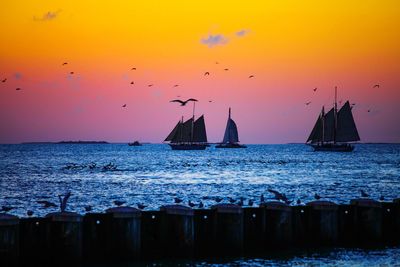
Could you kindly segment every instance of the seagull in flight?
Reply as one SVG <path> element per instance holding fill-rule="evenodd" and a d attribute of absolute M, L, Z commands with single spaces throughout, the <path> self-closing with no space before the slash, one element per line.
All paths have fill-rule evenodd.
<path fill-rule="evenodd" d="M 313 91 L 316 92 L 317 90 L 317 88 L 314 88 Z"/>
<path fill-rule="evenodd" d="M 152 87 L 153 85 L 154 84 L 149 84 L 148 87 Z"/>
<path fill-rule="evenodd" d="M 367 112 L 370 113 L 371 111 L 372 110 L 368 109 Z"/>
<path fill-rule="evenodd" d="M 197 99 L 189 98 L 191 99 L 186 99 L 188 100 L 184 101 L 177 99 L 172 100 L 169 102 L 176 102 L 181 104 L 181 106 L 185 106 L 187 103 L 192 101 L 194 102 L 198 102 L 198 101 Z"/>
<path fill-rule="evenodd" d="M 131 70 L 136 70 L 136 67 L 132 67 L 134 68 L 131 68 Z"/>
<path fill-rule="evenodd" d="M 69 62 L 66 62 L 62 63 L 62 66 L 69 64 L 67 63 Z"/>
<path fill-rule="evenodd" d="M 130 81 L 132 82 L 129 84 L 133 85 L 134 83 L 134 81 Z"/>
<path fill-rule="evenodd" d="M 125 108 L 127 105 L 125 104 L 121 107 Z"/>
<path fill-rule="evenodd" d="M 71 75 L 75 73 L 73 72 L 72 70 L 70 73 Z"/>
<path fill-rule="evenodd" d="M 247 78 L 254 78 L 254 75 L 251 75 Z"/>
<path fill-rule="evenodd" d="M 204 76 L 209 75 L 211 74 L 209 72 L 205 72 L 204 75 Z"/>
<path fill-rule="evenodd" d="M 311 101 L 307 102 L 304 104 L 308 106 L 310 103 L 311 105 Z"/>
<path fill-rule="evenodd" d="M 223 70 L 227 71 L 230 69 L 226 68 Z"/>
<path fill-rule="evenodd" d="M 178 87 L 180 85 L 176 84 L 172 87 Z"/>
<path fill-rule="evenodd" d="M 376 84 L 372 87 L 375 88 L 380 88 L 380 85 L 378 84 Z"/>
<path fill-rule="evenodd" d="M 14 89 L 17 91 L 21 90 L 21 88 L 17 87 L 19 88 Z"/>
<path fill-rule="evenodd" d="M 7 81 L 7 78 L 6 78 L 1 81 L 4 83 Z"/>

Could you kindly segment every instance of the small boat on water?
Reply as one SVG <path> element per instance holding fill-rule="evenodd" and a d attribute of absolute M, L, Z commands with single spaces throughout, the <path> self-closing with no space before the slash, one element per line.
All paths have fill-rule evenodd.
<path fill-rule="evenodd" d="M 321 112 L 306 142 L 314 148 L 314 151 L 348 152 L 354 151 L 354 146 L 350 142 L 360 141 L 360 139 L 352 113 L 349 101 L 346 101 L 344 105 L 343 105 L 338 112 L 337 105 L 337 89 L 335 86 L 335 98 L 334 107 L 325 114 L 323 106 Z"/>
<path fill-rule="evenodd" d="M 231 120 L 231 108 L 229 108 L 229 112 L 228 119 L 224 135 L 223 141 L 217 145 L 216 144 L 216 148 L 246 148 L 246 146 L 241 144 L 239 144 L 239 140 L 237 127 L 236 124 L 232 118 Z"/>
<path fill-rule="evenodd" d="M 139 141 L 135 141 L 127 144 L 130 146 L 142 146 L 142 145 Z"/>
<path fill-rule="evenodd" d="M 176 125 L 164 141 L 169 143 L 170 147 L 174 150 L 205 150 L 209 146 L 208 144 L 205 124 L 204 115 L 200 116 L 196 121 L 195 118 L 195 103 L 197 100 L 193 99 L 193 113 L 192 118 L 184 122 L 183 117 Z"/>

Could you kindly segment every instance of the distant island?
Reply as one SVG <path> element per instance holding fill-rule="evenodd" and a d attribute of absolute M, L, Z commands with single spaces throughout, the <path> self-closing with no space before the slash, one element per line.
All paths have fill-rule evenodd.
<path fill-rule="evenodd" d="M 78 140 L 80 141 L 69 141 L 51 142 L 24 142 L 21 144 L 109 144 L 109 142 L 103 141 L 84 141 Z"/>

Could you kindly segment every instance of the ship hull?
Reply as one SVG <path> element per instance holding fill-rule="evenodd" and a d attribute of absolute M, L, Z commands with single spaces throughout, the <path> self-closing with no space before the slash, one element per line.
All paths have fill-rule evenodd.
<path fill-rule="evenodd" d="M 205 150 L 208 145 L 206 144 L 169 144 L 173 151 L 174 150 Z"/>
<path fill-rule="evenodd" d="M 215 146 L 217 148 L 247 148 L 247 146 L 235 143 L 222 143 Z"/>
<path fill-rule="evenodd" d="M 312 148 L 313 146 L 314 151 L 329 152 L 351 152 L 354 150 L 354 146 L 349 144 L 322 144 L 324 145 L 316 144 L 311 144 Z"/>

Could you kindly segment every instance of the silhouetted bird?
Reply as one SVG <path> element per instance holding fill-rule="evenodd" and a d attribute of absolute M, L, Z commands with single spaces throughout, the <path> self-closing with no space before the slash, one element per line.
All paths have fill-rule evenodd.
<path fill-rule="evenodd" d="M 217 203 L 221 202 L 222 200 L 222 198 L 220 197 L 216 197 L 215 200 Z"/>
<path fill-rule="evenodd" d="M 294 201 L 292 200 L 287 200 L 287 198 L 284 202 L 285 202 L 285 204 L 289 205 Z"/>
<path fill-rule="evenodd" d="M 149 84 L 148 87 L 152 87 L 153 85 L 154 84 Z"/>
<path fill-rule="evenodd" d="M 308 106 L 310 103 L 311 105 L 311 101 L 307 102 L 304 104 Z"/>
<path fill-rule="evenodd" d="M 68 63 L 69 62 L 66 62 L 62 63 L 62 65 L 67 65 Z"/>
<path fill-rule="evenodd" d="M 205 72 L 204 75 L 204 76 L 209 75 L 211 74 L 209 72 Z"/>
<path fill-rule="evenodd" d="M 226 68 L 223 70 L 227 71 L 230 69 Z"/>
<path fill-rule="evenodd" d="M 182 202 L 183 202 L 183 200 L 177 197 L 174 198 L 174 203 L 178 204 Z"/>
<path fill-rule="evenodd" d="M 136 68 L 134 67 L 132 68 L 130 69 L 132 70 L 136 70 Z"/>
<path fill-rule="evenodd" d="M 57 205 L 52 202 L 44 200 L 40 200 L 38 201 L 37 202 L 37 203 L 43 205 L 43 208 L 57 207 Z"/>
<path fill-rule="evenodd" d="M 261 193 L 260 199 L 260 203 L 264 203 L 265 201 L 264 195 L 262 194 Z"/>
<path fill-rule="evenodd" d="M 375 88 L 380 88 L 380 85 L 378 84 L 376 84 L 372 87 Z"/>
<path fill-rule="evenodd" d="M 274 194 L 275 199 L 280 200 L 286 201 L 287 199 L 286 195 L 279 192 L 275 190 L 271 189 L 267 189 L 268 191 L 269 192 L 273 194 Z"/>
<path fill-rule="evenodd" d="M 8 206 L 2 206 L 2 207 L 1 211 L 6 213 L 14 209 L 14 207 Z"/>
<path fill-rule="evenodd" d="M 212 100 L 207 101 L 210 103 L 212 103 Z"/>
<path fill-rule="evenodd" d="M 371 110 L 369 109 L 367 110 L 368 114 Z"/>
<path fill-rule="evenodd" d="M 317 88 L 314 88 L 313 91 L 316 92 L 317 90 Z"/>
<path fill-rule="evenodd" d="M 195 204 L 191 202 L 191 200 L 188 201 L 188 206 L 192 208 L 196 205 Z"/>
<path fill-rule="evenodd" d="M 129 84 L 133 85 L 134 83 L 134 81 L 130 81 L 132 82 Z"/>
<path fill-rule="evenodd" d="M 241 196 L 238 202 L 238 205 L 241 206 L 245 205 L 244 204 L 244 198 L 242 197 Z"/>
<path fill-rule="evenodd" d="M 382 194 L 379 199 L 380 201 L 384 201 L 384 196 Z"/>
<path fill-rule="evenodd" d="M 248 202 L 248 206 L 251 206 L 249 207 L 253 206 L 254 202 L 252 199 L 249 199 Z"/>
<path fill-rule="evenodd" d="M 300 205 L 301 204 L 301 200 L 299 198 L 296 202 L 297 205 Z"/>
<path fill-rule="evenodd" d="M 114 200 L 113 203 L 117 206 L 119 207 L 126 203 L 126 201 Z"/>
<path fill-rule="evenodd" d="M 19 88 L 14 89 L 17 91 L 23 90 L 22 89 L 18 87 Z"/>
<path fill-rule="evenodd" d="M 247 78 L 254 78 L 254 75 L 251 75 Z"/>
<path fill-rule="evenodd" d="M 35 213 L 31 210 L 27 210 L 26 214 L 30 217 Z"/>
<path fill-rule="evenodd" d="M 147 206 L 141 203 L 137 203 L 137 207 L 141 210 L 145 209 Z"/>
<path fill-rule="evenodd" d="M 84 207 L 85 211 L 88 212 L 92 211 L 92 206 L 90 205 L 88 205 Z"/>
<path fill-rule="evenodd" d="M 63 212 L 66 210 L 67 206 L 68 199 L 69 199 L 72 194 L 71 192 L 68 192 L 64 195 L 60 195 L 58 196 L 60 204 L 60 211 Z"/>
<path fill-rule="evenodd" d="M 123 107 L 123 108 L 127 106 L 125 103 L 122 107 Z"/>
<path fill-rule="evenodd" d="M 219 62 L 215 62 L 215 64 L 219 64 Z"/>
<path fill-rule="evenodd" d="M 202 201 L 201 200 L 198 206 L 198 208 L 204 208 L 204 205 Z"/>
<path fill-rule="evenodd" d="M 185 106 L 188 102 L 194 101 L 192 102 L 196 102 L 199 100 L 191 98 L 185 101 L 184 101 L 177 99 L 169 101 L 171 102 L 176 102 L 181 104 L 181 106 Z"/>
<path fill-rule="evenodd" d="M 316 193 L 315 192 L 314 197 L 316 200 L 322 199 L 321 198 L 321 196 Z"/>
<path fill-rule="evenodd" d="M 361 197 L 365 198 L 369 197 L 369 193 L 368 195 L 364 190 L 361 189 L 360 191 L 361 195 Z"/>
<path fill-rule="evenodd" d="M 176 84 L 172 87 L 178 87 L 180 85 Z"/>
<path fill-rule="evenodd" d="M 70 73 L 71 75 L 75 73 L 73 72 L 72 70 Z"/>
<path fill-rule="evenodd" d="M 6 78 L 1 81 L 4 83 L 7 81 L 7 78 Z"/>
<path fill-rule="evenodd" d="M 231 203 L 235 203 L 237 201 L 231 197 L 228 197 L 228 201 Z"/>

